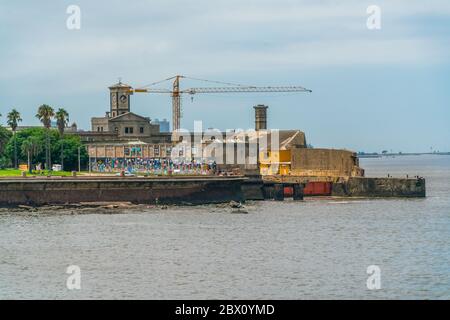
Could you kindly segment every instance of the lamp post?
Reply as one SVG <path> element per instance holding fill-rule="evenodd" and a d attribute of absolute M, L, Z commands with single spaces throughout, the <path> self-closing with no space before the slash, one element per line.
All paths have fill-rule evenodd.
<path fill-rule="evenodd" d="M 79 146 L 78 149 L 78 172 L 81 172 L 81 154 L 80 156 L 81 150 L 81 146 Z"/>

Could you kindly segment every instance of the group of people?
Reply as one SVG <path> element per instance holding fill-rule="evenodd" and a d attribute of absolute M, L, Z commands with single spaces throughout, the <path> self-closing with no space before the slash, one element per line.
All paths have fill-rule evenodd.
<path fill-rule="evenodd" d="M 175 162 L 170 159 L 159 159 L 132 158 L 128 159 L 120 158 L 107 158 L 103 159 L 92 159 L 90 165 L 90 170 L 97 172 L 116 172 L 127 171 L 131 173 L 141 173 L 162 175 L 166 174 L 215 174 L 217 167 L 216 161 L 199 161 L 193 160 L 189 162 L 185 161 L 181 162 Z"/>

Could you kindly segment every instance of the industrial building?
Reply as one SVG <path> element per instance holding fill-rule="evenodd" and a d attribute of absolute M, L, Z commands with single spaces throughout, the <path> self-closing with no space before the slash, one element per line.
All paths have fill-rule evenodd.
<path fill-rule="evenodd" d="M 151 161 L 164 161 L 178 157 L 200 163 L 215 162 L 219 171 L 238 172 L 242 174 L 257 173 L 266 176 L 292 176 L 305 177 L 309 176 L 329 178 L 341 177 L 364 176 L 364 171 L 359 167 L 358 158 L 354 152 L 343 150 L 307 148 L 305 133 L 297 129 L 273 131 L 268 129 L 267 122 L 268 106 L 262 105 L 254 106 L 255 114 L 255 129 L 245 132 L 225 132 L 211 131 L 177 134 L 169 131 L 167 121 L 162 125 L 166 126 L 161 130 L 161 122 L 153 120 L 146 116 L 136 114 L 131 111 L 131 97 L 133 91 L 131 86 L 120 82 L 109 87 L 110 95 L 110 106 L 104 117 L 92 117 L 91 122 L 91 130 L 78 132 L 83 142 L 87 145 L 91 164 L 96 164 L 91 168 L 96 171 L 100 166 L 104 170 L 116 171 L 124 168 L 124 163 L 132 163 L 136 169 L 138 164 L 144 167 Z"/>

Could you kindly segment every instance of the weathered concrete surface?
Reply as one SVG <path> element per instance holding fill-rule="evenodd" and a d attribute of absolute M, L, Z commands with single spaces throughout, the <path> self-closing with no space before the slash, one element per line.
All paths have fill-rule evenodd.
<path fill-rule="evenodd" d="M 263 188 L 264 184 L 263 180 L 258 176 L 254 176 L 250 177 L 242 183 L 242 190 L 245 200 L 265 200 Z"/>
<path fill-rule="evenodd" d="M 109 178 L 60 178 L 56 179 L 48 178 L 0 179 L 0 205 L 6 206 L 26 204 L 35 205 L 111 201 L 128 201 L 134 203 L 194 204 L 215 203 L 244 200 L 241 186 L 245 178 L 239 177 L 207 177 L 185 178 L 135 178 L 111 177 Z"/>
<path fill-rule="evenodd" d="M 324 177 L 318 176 L 263 176 L 265 186 L 264 190 L 269 198 L 272 191 L 270 185 L 276 183 L 293 184 L 298 183 L 307 185 L 310 182 L 330 182 L 333 184 L 332 191 L 333 196 L 375 197 L 425 197 L 426 193 L 426 186 L 424 178 L 414 179 L 390 178 L 349 177 L 332 177 L 328 176 Z"/>
<path fill-rule="evenodd" d="M 372 197 L 426 197 L 426 192 L 425 179 L 421 178 L 415 179 L 389 178 L 378 178 L 356 177 L 351 177 L 346 181 L 335 183 L 333 183 L 332 192 L 332 196 Z"/>
<path fill-rule="evenodd" d="M 359 161 L 356 154 L 352 151 L 331 149 L 309 148 L 291 148 L 291 167 L 290 171 L 292 176 L 304 176 L 327 177 L 337 177 L 360 176 L 364 176 L 364 170 L 359 167 Z"/>
<path fill-rule="evenodd" d="M 292 184 L 293 190 L 293 200 L 303 200 L 304 198 L 304 185 L 302 184 L 294 184 L 293 186 Z"/>

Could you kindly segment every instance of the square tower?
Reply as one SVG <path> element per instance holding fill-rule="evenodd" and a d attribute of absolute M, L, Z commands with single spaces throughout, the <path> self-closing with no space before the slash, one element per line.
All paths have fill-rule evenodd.
<path fill-rule="evenodd" d="M 131 91 L 132 87 L 126 84 L 120 82 L 109 87 L 110 93 L 110 117 L 114 117 L 130 112 L 130 96 L 133 92 Z"/>

